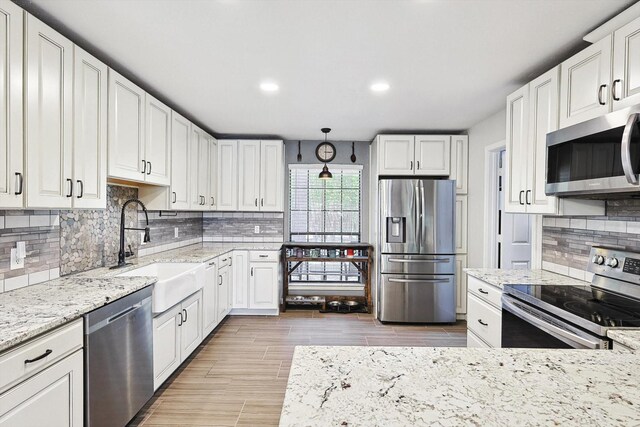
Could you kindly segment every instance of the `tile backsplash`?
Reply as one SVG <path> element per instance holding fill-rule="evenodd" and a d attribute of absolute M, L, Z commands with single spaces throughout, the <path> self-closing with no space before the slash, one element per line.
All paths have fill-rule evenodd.
<path fill-rule="evenodd" d="M 280 212 L 275 213 L 263 212 L 207 212 L 203 214 L 203 241 L 208 242 L 283 242 L 284 234 L 284 214 Z M 255 226 L 259 227 L 257 234 Z"/>
<path fill-rule="evenodd" d="M 634 199 L 623 199 L 619 200 L 607 200 L 606 205 L 606 215 L 597 217 L 543 217 L 542 254 L 543 268 L 552 271 L 582 279 L 589 279 L 585 272 L 589 258 L 591 246 L 596 245 L 612 246 L 634 251 L 640 251 L 640 200 Z"/>

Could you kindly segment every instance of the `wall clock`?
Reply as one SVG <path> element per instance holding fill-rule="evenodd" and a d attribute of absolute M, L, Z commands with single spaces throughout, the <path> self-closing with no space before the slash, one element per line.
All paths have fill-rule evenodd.
<path fill-rule="evenodd" d="M 332 161 L 336 156 L 336 148 L 332 143 L 328 142 L 322 142 L 317 146 L 316 151 L 316 156 L 320 162 L 327 163 Z"/>

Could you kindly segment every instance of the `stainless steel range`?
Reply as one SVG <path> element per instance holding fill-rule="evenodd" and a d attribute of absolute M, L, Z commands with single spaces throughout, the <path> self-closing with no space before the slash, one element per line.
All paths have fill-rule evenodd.
<path fill-rule="evenodd" d="M 614 328 L 640 328 L 640 254 L 617 249 L 602 247 L 593 247 L 590 256 L 591 261 L 587 269 L 594 274 L 591 285 L 579 286 L 535 285 L 505 285 L 502 300 L 502 347 L 543 348 L 570 348 L 609 349 L 611 341 L 607 336 L 607 330 Z"/>

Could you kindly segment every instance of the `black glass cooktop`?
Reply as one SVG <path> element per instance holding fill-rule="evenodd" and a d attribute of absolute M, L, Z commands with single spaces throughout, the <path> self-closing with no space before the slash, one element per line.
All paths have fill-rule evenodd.
<path fill-rule="evenodd" d="M 505 292 L 556 314 L 560 314 L 564 311 L 592 323 L 605 327 L 640 327 L 640 301 L 635 300 L 611 294 L 589 286 L 524 285 L 505 285 Z"/>

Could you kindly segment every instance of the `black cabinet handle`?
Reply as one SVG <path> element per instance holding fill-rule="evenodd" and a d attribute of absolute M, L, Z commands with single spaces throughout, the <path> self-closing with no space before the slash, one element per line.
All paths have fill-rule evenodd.
<path fill-rule="evenodd" d="M 605 84 L 603 84 L 599 86 L 598 91 L 598 96 L 597 94 L 599 104 L 602 105 L 606 105 L 606 103 L 602 98 L 602 94 L 603 90 L 608 86 Z"/>
<path fill-rule="evenodd" d="M 531 195 L 532 191 L 533 190 L 527 190 L 526 193 L 525 200 L 527 205 L 531 205 L 531 202 L 529 196 Z"/>
<path fill-rule="evenodd" d="M 219 282 L 218 284 L 219 286 L 222 285 L 223 279 L 222 281 L 222 277 L 223 276 L 219 275 Z"/>
<path fill-rule="evenodd" d="M 188 320 L 188 313 L 186 309 L 181 310 L 184 312 L 184 322 L 186 323 Z"/>
<path fill-rule="evenodd" d="M 413 161 L 410 161 L 410 169 L 413 170 Z"/>
<path fill-rule="evenodd" d="M 83 197 L 84 189 L 84 185 L 82 180 L 77 180 L 77 182 L 80 188 L 80 192 L 78 196 L 78 198 L 82 198 Z"/>
<path fill-rule="evenodd" d="M 264 204 L 264 200 L 265 199 L 261 198 L 261 205 L 263 208 Z"/>
<path fill-rule="evenodd" d="M 417 166 L 417 170 L 420 170 L 420 162 L 418 161 L 416 162 Z"/>
<path fill-rule="evenodd" d="M 148 163 L 144 160 L 142 160 L 143 165 L 143 169 L 142 173 L 145 174 L 146 174 L 147 164 Z"/>
<path fill-rule="evenodd" d="M 214 204 L 214 199 L 215 198 L 211 197 L 211 206 L 215 205 Z"/>
<path fill-rule="evenodd" d="M 182 326 L 183 322 L 184 324 L 183 319 L 183 313 L 181 312 L 179 313 L 180 319 L 178 326 Z"/>
<path fill-rule="evenodd" d="M 479 288 L 478 291 L 483 294 L 489 294 L 489 292 L 484 290 L 481 288 Z"/>
<path fill-rule="evenodd" d="M 22 173 L 18 172 L 16 172 L 15 175 L 18 181 L 18 186 L 17 184 L 18 189 L 19 190 L 15 192 L 15 195 L 21 195 L 23 191 L 23 181 L 24 181 Z"/>
<path fill-rule="evenodd" d="M 251 267 L 251 276 L 255 275 L 254 274 L 254 269 L 255 268 Z"/>
<path fill-rule="evenodd" d="M 257 208 L 258 204 L 258 200 L 256 197 L 255 201 L 255 205 Z"/>
<path fill-rule="evenodd" d="M 523 193 L 524 195 L 524 190 L 522 190 L 521 192 L 520 190 L 519 197 L 519 203 L 520 205 L 524 205 L 524 203 L 522 199 Z"/>
<path fill-rule="evenodd" d="M 26 359 L 23 364 L 27 364 L 36 362 L 45 358 L 54 352 L 50 349 L 47 349 L 44 353 L 39 356 L 32 359 Z"/>
<path fill-rule="evenodd" d="M 622 100 L 621 99 L 619 95 L 617 94 L 616 89 L 616 85 L 620 83 L 621 83 L 621 79 L 617 79 L 613 81 L 612 86 L 612 94 L 613 100 L 618 101 Z"/>
<path fill-rule="evenodd" d="M 71 197 L 73 196 L 73 180 L 71 179 L 66 179 L 66 180 L 69 184 L 69 192 L 66 197 L 70 198 Z"/>
<path fill-rule="evenodd" d="M 258 256 L 261 258 L 266 258 L 269 256 L 267 255 L 262 254 Z"/>
<path fill-rule="evenodd" d="M 150 175 L 151 173 L 152 168 L 152 164 L 151 162 L 147 162 L 149 166 L 149 169 L 147 175 Z"/>
<path fill-rule="evenodd" d="M 486 326 L 488 326 L 488 323 L 483 322 L 481 319 L 478 319 L 478 321 L 481 325 Z"/>
<path fill-rule="evenodd" d="M 176 192 L 172 192 L 173 196 L 173 202 L 171 202 L 175 204 L 177 201 L 177 196 Z"/>

